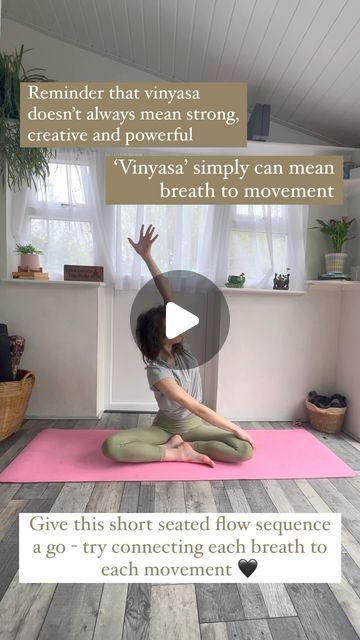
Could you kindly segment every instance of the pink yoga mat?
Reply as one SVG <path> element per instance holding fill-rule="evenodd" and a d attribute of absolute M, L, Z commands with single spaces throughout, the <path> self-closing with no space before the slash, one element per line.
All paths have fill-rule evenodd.
<path fill-rule="evenodd" d="M 176 481 L 234 479 L 280 479 L 346 477 L 352 477 L 357 474 L 330 450 L 307 431 L 300 429 L 276 430 L 250 430 L 256 443 L 256 452 L 252 460 L 236 463 L 216 463 L 214 468 L 204 465 L 183 462 L 121 463 L 109 460 L 102 454 L 101 445 L 105 438 L 119 430 L 85 430 L 45 429 L 37 435 L 0 475 L 0 482 L 32 483 L 39 482 L 139 481 Z"/>

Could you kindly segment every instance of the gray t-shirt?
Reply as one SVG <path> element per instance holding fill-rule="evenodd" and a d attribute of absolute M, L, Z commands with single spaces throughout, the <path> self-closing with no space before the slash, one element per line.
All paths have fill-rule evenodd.
<path fill-rule="evenodd" d="M 172 419 L 179 420 L 191 415 L 191 412 L 183 407 L 179 404 L 163 395 L 153 384 L 167 378 L 173 378 L 187 393 L 200 402 L 202 402 L 202 385 L 197 360 L 192 354 L 188 345 L 183 343 L 183 353 L 175 355 L 176 368 L 168 364 L 162 360 L 156 360 L 150 363 L 146 368 L 149 385 L 151 390 L 153 390 L 160 410 L 166 415 Z"/>

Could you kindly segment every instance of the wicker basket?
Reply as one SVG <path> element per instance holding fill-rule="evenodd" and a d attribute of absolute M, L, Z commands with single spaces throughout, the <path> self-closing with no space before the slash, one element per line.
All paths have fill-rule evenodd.
<path fill-rule="evenodd" d="M 8 437 L 12 434 L 20 429 L 28 405 L 35 379 L 33 372 L 19 369 L 17 373 L 16 381 L 4 382 L 0 383 L 0 441 Z"/>
<path fill-rule="evenodd" d="M 345 413 L 348 407 L 341 408 L 335 407 L 331 407 L 324 409 L 319 408 L 315 405 L 307 400 L 305 401 L 308 413 L 310 424 L 319 431 L 330 434 L 339 432 L 341 430 Z"/>

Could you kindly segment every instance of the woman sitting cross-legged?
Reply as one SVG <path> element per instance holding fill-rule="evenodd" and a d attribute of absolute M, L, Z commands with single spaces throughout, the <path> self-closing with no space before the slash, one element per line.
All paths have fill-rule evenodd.
<path fill-rule="evenodd" d="M 105 456 L 120 462 L 182 461 L 206 464 L 214 467 L 214 460 L 226 462 L 237 462 L 250 459 L 253 455 L 255 444 L 249 433 L 202 404 L 202 393 L 199 369 L 188 345 L 183 343 L 183 334 L 169 340 L 166 336 L 165 322 L 166 314 L 165 304 L 174 300 L 167 279 L 162 275 L 151 254 L 151 246 L 158 236 L 154 236 L 154 228 L 151 224 L 145 232 L 143 224 L 137 244 L 129 237 L 129 242 L 146 263 L 164 300 L 164 305 L 153 308 L 140 315 L 137 321 L 137 339 L 146 367 L 149 384 L 155 395 L 159 408 L 158 412 L 151 427 L 135 427 L 112 435 L 103 442 L 102 449 Z"/>

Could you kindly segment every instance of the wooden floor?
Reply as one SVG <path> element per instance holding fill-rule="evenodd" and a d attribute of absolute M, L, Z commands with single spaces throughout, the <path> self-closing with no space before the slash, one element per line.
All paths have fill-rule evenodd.
<path fill-rule="evenodd" d="M 354 640 L 360 637 L 360 481 L 358 476 L 352 479 L 185 482 L 134 482 L 7 484 L 0 485 L 0 640 L 173 640 Z M 342 550 L 342 584 L 202 584 L 172 585 L 128 584 L 18 584 L 18 512 L 51 512 L 57 512 L 300 512 L 341 512 L 343 517 Z M 0 471 L 4 468 L 39 431 L 45 428 L 112 428 L 151 424 L 152 415 L 105 413 L 100 421 L 27 421 L 19 433 L 0 443 Z M 354 469 L 360 470 L 360 444 L 343 435 L 328 436 L 312 431 L 325 444 Z M 289 428 L 289 423 L 263 423 L 250 423 L 251 428 Z"/>

